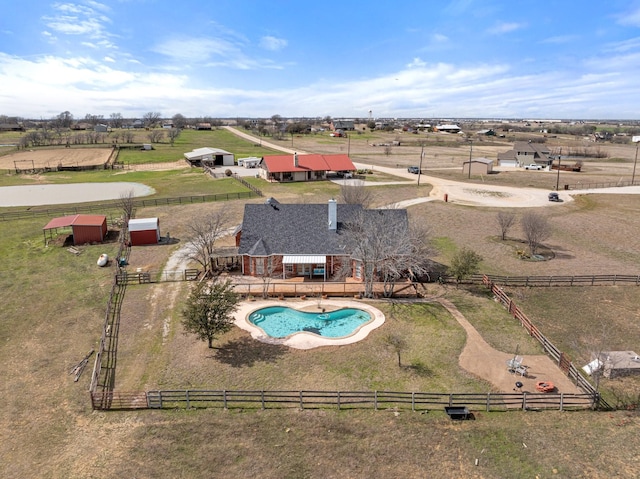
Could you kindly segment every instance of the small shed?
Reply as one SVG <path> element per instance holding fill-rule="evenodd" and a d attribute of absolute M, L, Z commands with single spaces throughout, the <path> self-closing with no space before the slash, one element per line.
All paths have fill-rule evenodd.
<path fill-rule="evenodd" d="M 75 215 L 60 217 L 52 219 L 43 229 L 46 242 L 47 232 L 51 238 L 54 232 L 59 228 L 72 228 L 73 244 L 76 245 L 88 243 L 98 243 L 103 242 L 107 235 L 107 221 L 105 215 L 92 215 L 79 214 Z"/>
<path fill-rule="evenodd" d="M 242 158 L 238 159 L 238 165 L 247 168 L 256 168 L 262 160 L 262 158 L 254 157 L 248 157 L 246 158 Z"/>
<path fill-rule="evenodd" d="M 481 175 L 488 174 L 492 173 L 493 160 L 485 158 L 475 158 L 470 161 L 465 161 L 463 164 L 463 174 L 469 174 L 469 168 L 471 168 L 470 174 Z"/>
<path fill-rule="evenodd" d="M 157 244 L 160 240 L 159 218 L 140 218 L 138 219 L 130 219 L 128 225 L 131 244 L 132 246 L 153 244 Z"/>

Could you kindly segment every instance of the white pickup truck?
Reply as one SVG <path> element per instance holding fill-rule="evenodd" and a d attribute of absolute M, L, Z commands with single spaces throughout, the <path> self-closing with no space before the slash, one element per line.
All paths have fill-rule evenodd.
<path fill-rule="evenodd" d="M 543 166 L 536 163 L 531 163 L 533 164 L 525 165 L 525 169 L 528 170 L 542 170 L 543 168 Z"/>

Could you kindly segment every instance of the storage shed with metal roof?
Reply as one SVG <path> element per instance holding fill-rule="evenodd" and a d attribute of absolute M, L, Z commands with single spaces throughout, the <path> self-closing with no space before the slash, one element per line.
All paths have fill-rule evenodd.
<path fill-rule="evenodd" d="M 140 218 L 138 219 L 130 219 L 128 224 L 130 240 L 132 246 L 142 245 L 157 244 L 160 240 L 160 235 L 159 218 Z"/>
<path fill-rule="evenodd" d="M 58 229 L 71 228 L 73 237 L 73 244 L 76 245 L 88 243 L 98 243 L 103 242 L 107 235 L 107 225 L 106 216 L 102 215 L 94 215 L 77 214 L 52 219 L 43 229 L 46 243 L 47 236 L 51 239 Z"/>

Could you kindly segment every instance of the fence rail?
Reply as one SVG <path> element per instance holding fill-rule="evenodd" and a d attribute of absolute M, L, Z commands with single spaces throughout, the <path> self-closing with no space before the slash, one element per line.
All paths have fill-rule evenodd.
<path fill-rule="evenodd" d="M 594 408 L 593 394 L 542 393 L 443 393 L 380 391 L 354 391 L 228 390 L 190 390 L 159 390 L 137 393 L 112 391 L 108 393 L 92 393 L 92 402 L 95 409 L 155 409 L 210 408 L 219 407 L 227 409 L 238 408 L 282 409 L 287 408 L 312 409 L 387 409 L 391 408 L 408 409 L 413 411 L 442 409 L 446 406 L 468 406 L 471 410 L 496 411 L 521 410 L 580 410 Z"/>
<path fill-rule="evenodd" d="M 606 188 L 615 187 L 619 187 L 632 186 L 640 184 L 638 181 L 624 180 L 619 180 L 621 181 L 602 182 L 587 183 L 565 184 L 564 186 L 564 190 L 573 190 Z"/>
<path fill-rule="evenodd" d="M 142 284 L 164 282 L 191 281 L 196 281 L 202 273 L 202 271 L 195 269 L 186 269 L 184 270 L 154 271 L 142 272 L 129 272 L 125 270 L 122 270 L 116 274 L 115 279 L 116 284 L 122 285 Z"/>
<path fill-rule="evenodd" d="M 640 275 L 608 274 L 603 275 L 556 276 L 509 276 L 487 275 L 473 275 L 468 280 L 477 284 L 483 283 L 486 276 L 492 283 L 504 286 L 543 287 L 558 286 L 584 286 L 605 285 L 628 284 L 640 285 Z"/>

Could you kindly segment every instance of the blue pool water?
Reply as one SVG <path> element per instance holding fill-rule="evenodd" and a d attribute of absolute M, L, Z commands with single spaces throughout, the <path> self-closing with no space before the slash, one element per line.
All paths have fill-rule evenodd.
<path fill-rule="evenodd" d="M 299 311 L 287 307 L 274 306 L 259 309 L 249 315 L 249 322 L 260 328 L 269 336 L 275 338 L 284 338 L 298 332 L 304 331 L 313 333 L 323 337 L 337 338 L 351 335 L 362 325 L 372 320 L 371 315 L 363 310 L 351 308 L 345 308 L 330 312 L 322 313 L 314 313 Z"/>

